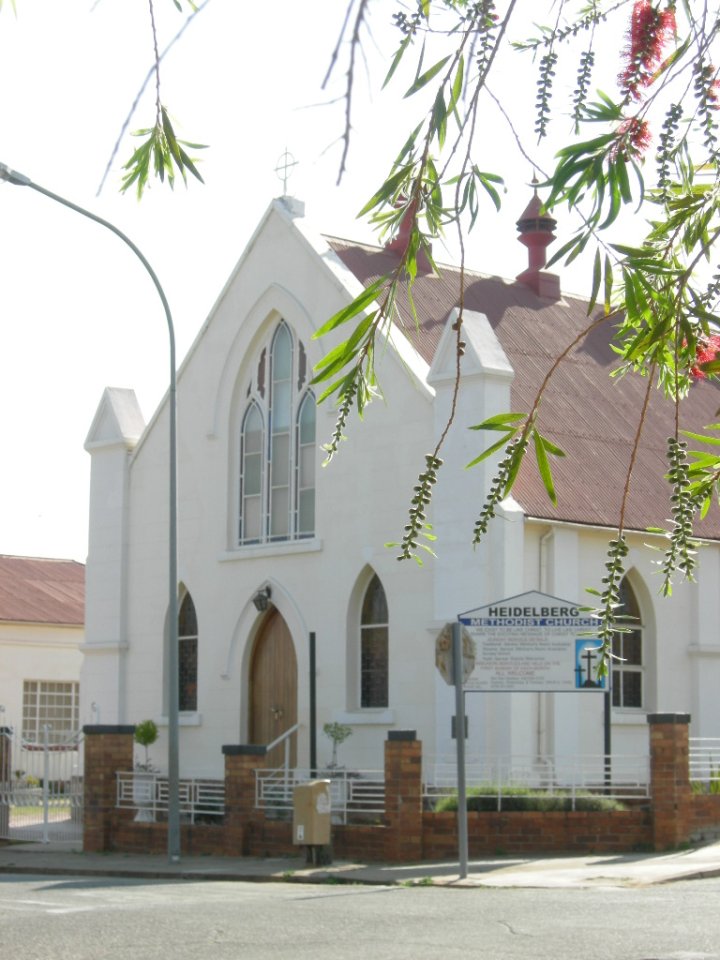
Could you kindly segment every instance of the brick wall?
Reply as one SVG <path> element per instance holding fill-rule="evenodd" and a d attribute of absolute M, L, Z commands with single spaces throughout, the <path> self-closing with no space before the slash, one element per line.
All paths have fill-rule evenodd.
<path fill-rule="evenodd" d="M 389 862 L 410 862 L 421 859 L 423 838 L 422 797 L 422 744 L 416 739 L 415 731 L 390 731 L 385 746 L 385 834 L 384 859 Z"/>
<path fill-rule="evenodd" d="M 469 855 L 593 852 L 619 853 L 641 849 L 670 850 L 699 835 L 716 835 L 720 830 L 720 796 L 696 796 L 691 791 L 688 775 L 688 716 L 684 714 L 656 714 L 649 717 L 652 804 L 636 803 L 621 811 L 595 812 L 469 812 L 468 817 Z M 364 861 L 409 862 L 457 857 L 457 814 L 423 811 L 422 782 L 422 745 L 411 731 L 391 731 L 385 745 L 386 808 L 383 824 L 333 825 L 332 846 L 336 858 Z M 263 856 L 302 855 L 304 849 L 293 844 L 291 820 L 266 818 L 263 811 L 255 808 L 255 770 L 267 762 L 264 747 L 240 745 L 224 747 L 226 812 L 223 823 L 181 826 L 181 851 L 186 855 L 197 854 Z M 164 853 L 167 849 L 166 824 L 133 822 L 133 810 L 115 810 L 115 770 L 132 770 L 132 728 L 86 727 L 85 824 L 84 849 Z"/>
<path fill-rule="evenodd" d="M 656 850 L 672 849 L 688 840 L 692 797 L 689 779 L 689 714 L 649 714 L 648 721 L 650 732 L 650 768 L 653 809 L 653 845 Z"/>
<path fill-rule="evenodd" d="M 652 842 L 652 827 L 649 809 L 638 808 L 624 811 L 600 812 L 468 812 L 468 852 L 471 857 L 507 854 L 524 855 L 541 852 L 546 853 L 599 852 L 618 853 L 640 848 L 648 849 Z M 457 830 L 457 814 L 448 812 L 438 813 L 426 812 L 423 816 L 423 844 L 422 859 L 431 861 L 456 857 L 458 853 Z"/>
<path fill-rule="evenodd" d="M 132 810 L 120 810 L 116 808 L 116 771 L 129 771 L 133 769 L 133 742 L 134 726 L 111 726 L 96 725 L 84 727 L 85 740 L 84 751 L 84 811 L 83 850 L 87 852 L 99 852 L 114 849 L 114 835 L 119 824 L 132 818 Z"/>

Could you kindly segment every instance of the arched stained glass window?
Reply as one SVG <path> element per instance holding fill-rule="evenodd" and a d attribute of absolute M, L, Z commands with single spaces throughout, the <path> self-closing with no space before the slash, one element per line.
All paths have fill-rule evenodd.
<path fill-rule="evenodd" d="M 246 412 L 243 422 L 241 438 L 240 514 L 240 538 L 242 542 L 258 542 L 262 536 L 264 451 L 263 450 L 263 419 L 258 405 L 252 402 Z"/>
<path fill-rule="evenodd" d="M 178 621 L 178 655 L 179 677 L 179 711 L 192 712 L 197 711 L 198 631 L 198 625 L 196 611 L 192 598 L 188 592 L 185 596 L 180 609 Z"/>
<path fill-rule="evenodd" d="M 303 344 L 295 339 L 287 324 L 281 320 L 259 352 L 259 356 L 268 358 L 266 385 L 264 360 L 258 363 L 255 379 L 244 392 L 247 402 L 241 425 L 238 541 L 242 544 L 284 541 L 313 536 L 315 528 L 315 460 L 316 456 L 315 399 L 312 391 L 304 388 L 307 361 Z"/>
<path fill-rule="evenodd" d="M 296 489 L 296 528 L 300 536 L 309 536 L 314 532 L 315 522 L 315 472 L 316 450 L 316 405 L 313 395 L 306 392 L 299 409 L 297 429 L 297 447 L 296 468 L 297 472 Z"/>
<path fill-rule="evenodd" d="M 388 610 L 385 592 L 378 576 L 374 575 L 367 588 L 364 596 L 361 613 L 360 674 L 360 704 L 362 708 L 380 708 L 389 706 L 389 643 Z"/>

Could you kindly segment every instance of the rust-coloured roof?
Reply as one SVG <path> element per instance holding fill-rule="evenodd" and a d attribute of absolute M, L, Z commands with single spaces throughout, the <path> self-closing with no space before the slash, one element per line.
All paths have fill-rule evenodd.
<path fill-rule="evenodd" d="M 0 621 L 25 622 L 82 626 L 84 622 L 85 578 L 85 566 L 75 561 L 0 555 Z"/>
<path fill-rule="evenodd" d="M 610 372 L 617 367 L 617 357 L 609 347 L 609 322 L 588 335 L 558 368 L 547 389 L 538 421 L 539 430 L 567 453 L 565 458 L 550 458 L 559 502 L 556 508 L 549 500 L 533 463 L 524 465 L 512 493 L 528 516 L 616 528 L 634 439 L 648 381 L 635 375 L 610 379 Z M 586 301 L 568 296 L 558 301 L 543 300 L 523 284 L 466 271 L 464 301 L 466 308 L 486 315 L 514 369 L 512 411 L 530 411 L 541 382 L 555 360 L 589 324 Z M 649 527 L 666 527 L 670 511 L 669 490 L 664 478 L 666 441 L 674 432 L 674 406 L 654 387 L 633 472 L 624 528 L 644 531 Z M 412 291 L 420 328 L 411 316 L 406 297 L 399 296 L 400 324 L 422 357 L 431 363 L 448 316 L 460 299 L 460 271 L 456 268 L 442 266 L 439 275 L 418 275 Z M 365 285 L 397 267 L 398 253 L 328 237 L 329 244 L 352 273 Z M 696 382 L 681 406 L 681 427 L 698 432 L 720 419 L 720 390 L 715 382 Z M 720 540 L 720 511 L 715 503 L 704 520 L 696 522 L 696 536 Z"/>

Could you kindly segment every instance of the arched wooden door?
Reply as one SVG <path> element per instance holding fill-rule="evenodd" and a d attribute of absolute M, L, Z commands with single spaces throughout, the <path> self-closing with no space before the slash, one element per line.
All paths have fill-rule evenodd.
<path fill-rule="evenodd" d="M 297 664 L 293 642 L 288 628 L 280 613 L 273 609 L 267 615 L 262 625 L 253 649 L 250 671 L 250 706 L 249 725 L 250 743 L 269 744 L 297 722 Z M 284 765 L 284 743 L 274 749 L 268 756 L 268 765 L 278 767 Z M 291 738 L 290 762 L 294 766 L 296 762 L 296 733 Z"/>

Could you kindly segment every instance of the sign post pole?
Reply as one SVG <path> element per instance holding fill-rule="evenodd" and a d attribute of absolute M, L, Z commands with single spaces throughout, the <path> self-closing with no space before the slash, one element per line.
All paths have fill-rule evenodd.
<path fill-rule="evenodd" d="M 464 703 L 462 630 L 460 622 L 453 622 L 452 627 L 453 678 L 455 693 L 457 778 L 458 804 L 457 816 L 458 830 L 459 874 L 460 879 L 466 879 L 468 872 L 468 842 L 465 752 L 465 707 Z"/>

